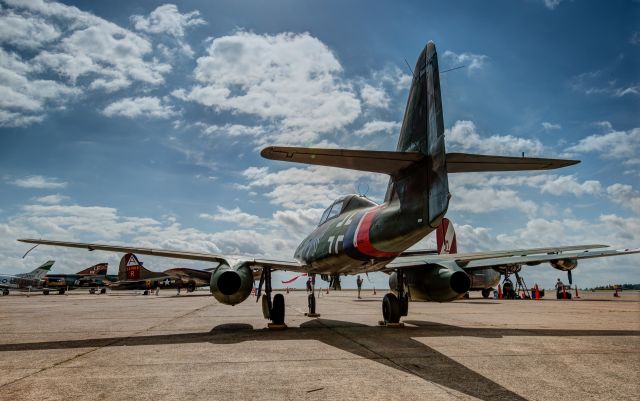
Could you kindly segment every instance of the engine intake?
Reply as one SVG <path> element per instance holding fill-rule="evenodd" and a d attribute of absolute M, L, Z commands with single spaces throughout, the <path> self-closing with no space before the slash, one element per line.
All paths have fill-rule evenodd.
<path fill-rule="evenodd" d="M 216 268 L 211 276 L 210 286 L 210 290 L 213 296 L 221 303 L 229 305 L 234 305 L 242 302 L 248 298 L 253 287 L 253 274 L 251 269 L 246 263 L 242 263 L 233 267 L 226 265 L 221 265 Z"/>

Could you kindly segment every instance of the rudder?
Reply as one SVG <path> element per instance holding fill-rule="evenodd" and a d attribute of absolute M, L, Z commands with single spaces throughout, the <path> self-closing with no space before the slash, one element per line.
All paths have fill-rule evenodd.
<path fill-rule="evenodd" d="M 418 152 L 426 156 L 420 166 L 407 172 L 405 176 L 391 178 L 385 198 L 385 202 L 397 195 L 402 203 L 415 205 L 416 201 L 422 203 L 422 220 L 435 228 L 439 223 L 439 218 L 443 216 L 448 207 L 449 193 L 446 166 L 446 159 L 444 135 L 444 126 L 438 65 L 436 48 L 433 42 L 429 41 L 418 58 L 415 69 L 396 152 Z"/>

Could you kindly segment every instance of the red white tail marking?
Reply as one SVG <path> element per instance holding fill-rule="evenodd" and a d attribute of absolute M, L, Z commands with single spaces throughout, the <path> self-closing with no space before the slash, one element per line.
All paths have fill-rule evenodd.
<path fill-rule="evenodd" d="M 457 243 L 455 231 L 453 225 L 447 218 L 443 218 L 441 223 L 436 232 L 437 250 L 439 254 L 457 254 Z"/>

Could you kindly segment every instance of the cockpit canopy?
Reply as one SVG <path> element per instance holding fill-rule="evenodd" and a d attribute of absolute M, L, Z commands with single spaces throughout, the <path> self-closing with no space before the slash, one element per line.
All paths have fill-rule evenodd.
<path fill-rule="evenodd" d="M 377 205 L 375 202 L 363 196 L 352 194 L 341 197 L 334 201 L 323 213 L 318 225 L 322 225 L 327 221 L 340 215 L 348 211 Z"/>

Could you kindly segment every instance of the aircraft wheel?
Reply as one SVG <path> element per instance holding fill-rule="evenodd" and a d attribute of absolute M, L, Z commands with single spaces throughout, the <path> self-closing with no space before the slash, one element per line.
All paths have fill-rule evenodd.
<path fill-rule="evenodd" d="M 49 295 L 49 290 L 43 290 L 43 295 Z"/>
<path fill-rule="evenodd" d="M 65 293 L 65 289 L 62 289 L 58 290 L 59 295 L 64 295 Z"/>
<path fill-rule="evenodd" d="M 491 289 L 489 288 L 485 289 L 482 289 L 481 292 L 482 296 L 484 299 L 488 299 L 490 295 L 491 291 Z"/>
<path fill-rule="evenodd" d="M 106 294 L 106 288 L 102 288 L 100 291 L 100 294 Z"/>
<path fill-rule="evenodd" d="M 91 288 L 89 291 L 90 294 L 95 294 L 96 291 L 95 288 Z"/>
<path fill-rule="evenodd" d="M 273 299 L 273 304 L 271 312 L 271 319 L 273 323 L 279 325 L 284 324 L 285 314 L 285 300 L 283 294 L 276 294 Z"/>
<path fill-rule="evenodd" d="M 399 301 L 395 294 L 389 293 L 384 296 L 382 304 L 382 309 L 384 321 L 386 323 L 399 323 L 401 315 L 401 306 Z"/>
<path fill-rule="evenodd" d="M 195 291 L 196 287 L 195 283 L 193 282 L 191 282 L 187 284 L 187 292 L 190 293 Z"/>
<path fill-rule="evenodd" d="M 3 290 L 3 296 L 5 296 L 9 295 L 9 291 L 7 290 Z"/>
<path fill-rule="evenodd" d="M 149 293 L 149 291 L 148 290 L 144 290 L 143 295 L 148 295 Z"/>
<path fill-rule="evenodd" d="M 309 314 L 315 314 L 316 312 L 316 302 L 315 295 L 314 293 L 310 293 L 308 297 L 308 306 Z"/>

